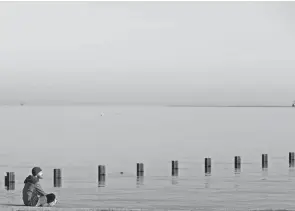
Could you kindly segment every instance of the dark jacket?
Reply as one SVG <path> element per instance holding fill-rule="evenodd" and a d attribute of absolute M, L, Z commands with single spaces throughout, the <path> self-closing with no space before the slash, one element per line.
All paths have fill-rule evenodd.
<path fill-rule="evenodd" d="M 39 182 L 39 178 L 30 175 L 24 180 L 25 185 L 23 189 L 23 201 L 25 205 L 30 206 L 34 206 L 37 204 L 38 200 L 38 196 L 45 196 L 46 194 L 41 187 Z"/>

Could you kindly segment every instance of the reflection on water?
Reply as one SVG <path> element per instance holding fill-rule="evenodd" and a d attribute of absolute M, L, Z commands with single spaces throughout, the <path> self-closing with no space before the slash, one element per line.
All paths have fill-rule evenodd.
<path fill-rule="evenodd" d="M 98 182 L 98 187 L 105 187 L 106 183 L 105 184 L 106 179 L 106 175 L 99 175 Z"/>
<path fill-rule="evenodd" d="M 140 201 L 140 203 L 136 208 L 147 205 L 152 202 L 155 206 L 161 206 L 159 198 L 165 202 L 169 208 L 171 202 L 165 201 L 168 194 L 173 194 L 180 198 L 174 203 L 183 203 L 181 196 L 186 193 L 193 186 L 199 186 L 198 192 L 201 203 L 208 203 L 208 206 L 214 206 L 211 200 L 236 200 L 236 197 L 243 197 L 250 202 L 255 200 L 257 192 L 262 191 L 270 195 L 274 192 L 280 198 L 278 191 L 285 190 L 281 198 L 287 199 L 290 193 L 295 194 L 290 188 L 295 188 L 292 184 L 277 183 L 272 180 L 268 180 L 267 183 L 261 181 L 261 174 L 264 181 L 269 177 L 277 177 L 276 172 L 269 169 L 254 168 L 247 166 L 241 172 L 241 169 L 229 169 L 232 164 L 228 164 L 228 168 L 220 167 L 216 166 L 216 174 L 207 173 L 203 175 L 201 168 L 198 176 L 188 177 L 183 173 L 184 179 L 180 180 L 179 176 L 169 176 L 159 179 L 159 177 L 148 177 L 140 176 L 136 177 L 136 186 L 134 186 L 134 177 L 126 178 L 115 176 L 110 178 L 111 184 L 108 188 L 105 184 L 105 177 L 101 177 L 101 179 L 98 183 L 98 187 L 106 187 L 98 189 L 95 181 L 87 188 L 85 188 L 89 183 L 81 178 L 80 183 L 65 179 L 63 182 L 67 184 L 61 188 L 54 188 L 51 180 L 46 181 L 53 189 L 45 187 L 45 191 L 54 191 L 59 199 L 62 206 L 73 205 L 73 201 L 80 200 L 82 204 L 86 207 L 90 205 L 99 207 L 102 200 L 105 207 L 110 207 L 117 203 L 127 203 L 122 206 L 128 206 L 136 201 Z M 20 200 L 22 184 L 16 182 L 16 191 L 8 191 L 2 188 L 0 199 L 1 203 L 16 204 L 22 203 Z M 285 168 L 286 174 L 280 176 L 282 180 L 287 180 L 295 176 L 295 168 L 288 168 L 286 164 Z M 165 192 L 167 186 L 175 186 L 178 188 L 169 189 L 169 192 Z M 194 201 L 188 201 L 188 206 L 194 206 Z M 135 189 L 144 186 L 140 192 Z M 158 195 L 157 191 L 165 191 Z M 45 181 L 42 181 L 42 186 L 45 185 Z M 234 206 L 234 204 L 229 204 L 229 207 Z M 211 198 L 210 201 L 207 197 Z"/>
<path fill-rule="evenodd" d="M 98 186 L 99 187 L 105 187 L 106 185 L 105 181 L 99 181 Z"/>
<path fill-rule="evenodd" d="M 136 184 L 138 188 L 139 187 L 143 185 L 144 185 L 144 176 L 137 176 Z"/>
<path fill-rule="evenodd" d="M 147 107 L 103 107 L 104 112 L 108 114 L 101 118 L 96 117 L 101 114 L 100 106 L 86 107 L 82 106 L 68 107 L 26 106 L 21 109 L 10 107 L 0 109 L 1 140 L 6 140 L 2 151 L 19 151 L 1 157 L 0 172 L 16 171 L 15 195 L 15 203 L 19 203 L 24 179 L 31 170 L 38 156 L 38 162 L 46 173 L 56 166 L 64 166 L 62 188 L 54 189 L 51 174 L 41 182 L 42 187 L 49 192 L 59 190 L 59 205 L 74 207 L 78 204 L 85 206 L 155 208 L 191 210 L 197 206 L 209 210 L 219 210 L 221 205 L 228 210 L 244 210 L 280 207 L 289 208 L 294 208 L 295 182 L 289 180 L 294 178 L 294 168 L 288 168 L 287 158 L 289 150 L 295 147 L 293 140 L 295 133 L 293 124 L 295 117 L 294 109 L 284 108 L 245 108 Z M 268 172 L 261 172 L 261 154 L 266 150 L 272 156 L 278 156 L 286 158 L 285 160 L 269 160 L 280 165 L 271 165 Z M 106 186 L 104 180 L 97 181 L 97 161 L 110 165 L 110 172 L 123 172 L 118 175 L 108 175 Z M 141 158 L 148 166 L 148 175 L 144 177 L 144 188 L 142 177 L 137 178 L 137 188 L 134 176 L 134 162 Z M 167 168 L 167 162 L 174 157 L 179 160 L 181 178 L 173 177 L 171 182 L 171 167 Z M 219 165 L 214 165 L 212 175 L 208 171 L 205 177 L 203 165 L 205 156 L 212 156 L 213 160 L 220 161 Z M 4 189 L 4 174 L 1 178 L 0 203 L 6 200 L 12 201 L 13 193 Z M 232 158 L 238 154 L 243 158 L 243 171 L 233 174 L 233 163 Z M 32 146 L 37 146 L 36 154 L 28 154 Z M 55 156 L 48 154 L 48 147 L 56 152 Z M 42 145 L 36 145 L 37 138 L 42 137 Z M 20 137 L 24 137 L 26 144 L 20 145 Z M 104 149 L 96 153 L 100 146 Z M 57 145 L 59 149 L 50 148 Z M 269 178 L 263 182 L 262 177 Z M 116 111 L 123 115 L 115 115 Z M 274 141 L 281 137 L 279 142 Z M 20 146 L 15 149 L 15 144 Z M 147 153 L 142 153 L 142 148 Z M 234 187 L 239 188 L 236 192 Z M 269 121 L 275 119 L 279 121 Z"/>
<path fill-rule="evenodd" d="M 171 179 L 172 185 L 177 185 L 178 183 L 178 176 L 172 176 L 172 181 Z"/>
<path fill-rule="evenodd" d="M 241 171 L 241 170 L 242 169 L 238 168 L 234 170 L 234 182 L 233 180 L 234 184 L 234 189 L 237 190 L 240 186 Z"/>
<path fill-rule="evenodd" d="M 234 185 L 234 189 L 237 190 L 238 190 L 240 186 L 238 182 L 235 182 Z"/>
<path fill-rule="evenodd" d="M 206 168 L 205 177 L 204 178 L 205 180 L 204 185 L 205 183 L 205 188 L 210 188 L 210 182 L 211 178 L 210 180 L 211 172 L 211 166 L 208 168 Z M 211 161 L 210 162 L 211 164 Z"/>
<path fill-rule="evenodd" d="M 295 175 L 295 168 L 294 167 L 290 167 L 288 172 L 289 180 L 291 180 Z"/>
<path fill-rule="evenodd" d="M 206 189 L 210 188 L 210 177 L 205 176 L 204 184 Z"/>
<path fill-rule="evenodd" d="M 262 174 L 262 180 L 267 180 L 268 176 L 268 168 L 262 168 L 262 172 L 261 170 Z"/>
<path fill-rule="evenodd" d="M 105 185 L 105 181 L 99 181 L 98 186 L 99 187 L 105 187 L 106 183 Z"/>
<path fill-rule="evenodd" d="M 211 171 L 205 173 L 205 177 L 207 177 L 211 176 Z"/>
<path fill-rule="evenodd" d="M 237 175 L 241 174 L 241 169 L 239 168 L 235 168 L 234 170 L 234 174 Z"/>

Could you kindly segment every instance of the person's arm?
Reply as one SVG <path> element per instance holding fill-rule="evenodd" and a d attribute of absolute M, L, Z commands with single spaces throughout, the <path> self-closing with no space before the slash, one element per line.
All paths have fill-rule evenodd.
<path fill-rule="evenodd" d="M 36 190 L 38 195 L 45 196 L 46 196 L 46 194 L 39 183 L 37 182 L 35 185 Z"/>

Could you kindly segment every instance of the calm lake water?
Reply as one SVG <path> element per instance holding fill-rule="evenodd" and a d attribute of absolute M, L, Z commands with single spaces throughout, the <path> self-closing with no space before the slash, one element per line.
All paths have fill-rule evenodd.
<path fill-rule="evenodd" d="M 0 106 L 0 113 L 0 171 L 4 172 L 1 180 L 0 204 L 21 204 L 21 192 L 24 180 L 34 166 L 40 166 L 43 170 L 45 178 L 40 182 L 46 192 L 55 192 L 59 200 L 57 207 L 84 207 L 170 209 L 235 210 L 264 209 L 295 209 L 295 170 L 288 167 L 288 153 L 295 150 L 295 109 L 290 107 L 266 108 L 226 108 L 127 106 L 26 106 Z M 4 187 L 4 174 L 8 170 L 16 173 L 16 187 L 14 191 L 6 191 Z M 62 188 L 53 188 L 53 168 L 61 168 L 63 177 Z M 97 178 L 97 165 L 105 165 L 107 173 L 105 185 L 99 188 Z M 204 157 L 212 157 L 212 172 L 209 176 L 204 173 Z M 179 177 L 171 177 L 171 160 L 179 160 Z M 234 172 L 233 160 L 236 155 L 240 155 L 242 160 L 241 173 Z M 144 163 L 145 177 L 137 179 L 136 174 L 136 162 Z M 261 156 L 267 152 L 269 161 L 268 169 L 263 171 L 261 167 Z"/>

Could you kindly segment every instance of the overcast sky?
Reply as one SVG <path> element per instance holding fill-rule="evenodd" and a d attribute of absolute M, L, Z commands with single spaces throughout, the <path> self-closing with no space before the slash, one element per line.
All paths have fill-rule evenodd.
<path fill-rule="evenodd" d="M 29 2 L 0 2 L 0 100 L 33 102 L 44 101 L 63 101 L 117 103 L 203 104 L 275 104 L 290 105 L 295 98 L 295 2 Z"/>

